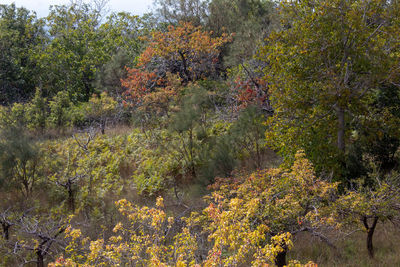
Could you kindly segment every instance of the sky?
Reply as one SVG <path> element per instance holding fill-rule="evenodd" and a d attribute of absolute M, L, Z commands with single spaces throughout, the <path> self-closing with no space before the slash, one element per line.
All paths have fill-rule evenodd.
<path fill-rule="evenodd" d="M 71 2 L 68 0 L 0 0 L 0 4 L 8 4 L 15 3 L 17 7 L 24 7 L 29 10 L 33 10 L 37 12 L 38 17 L 44 17 L 48 15 L 50 5 L 58 5 L 67 4 Z M 108 8 L 112 11 L 117 11 L 115 12 L 124 11 L 129 12 L 136 15 L 141 15 L 149 11 L 152 6 L 153 0 L 109 0 L 108 4 Z"/>

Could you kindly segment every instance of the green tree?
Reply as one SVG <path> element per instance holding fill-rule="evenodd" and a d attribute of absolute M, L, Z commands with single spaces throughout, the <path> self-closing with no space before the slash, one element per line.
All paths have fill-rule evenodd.
<path fill-rule="evenodd" d="M 223 56 L 224 62 L 227 67 L 234 67 L 251 59 L 256 52 L 257 47 L 262 44 L 264 39 L 270 30 L 277 26 L 276 20 L 275 3 L 269 0 L 211 0 L 207 9 L 209 14 L 206 27 L 211 30 L 214 34 L 219 35 L 223 33 L 234 34 L 233 42 L 224 47 Z"/>
<path fill-rule="evenodd" d="M 9 5 L 0 5 L 0 97 L 0 104 L 9 104 L 18 101 L 25 101 L 32 97 L 35 91 L 35 87 L 36 83 L 35 78 L 39 72 L 36 67 L 37 63 L 34 55 L 37 46 L 39 46 L 45 41 L 44 27 L 44 23 L 42 19 L 37 19 L 36 14 L 31 12 L 24 8 L 16 8 L 15 4 Z"/>
<path fill-rule="evenodd" d="M 166 23 L 175 25 L 181 22 L 190 22 L 197 26 L 202 25 L 206 22 L 207 18 L 208 10 L 208 0 L 155 0 L 154 3 L 156 15 L 160 21 Z"/>
<path fill-rule="evenodd" d="M 207 91 L 200 87 L 193 87 L 184 98 L 179 111 L 172 116 L 169 126 L 169 130 L 173 133 L 177 134 L 179 138 L 179 144 L 176 148 L 180 153 L 185 164 L 185 172 L 190 174 L 194 179 L 198 175 L 196 169 L 199 159 L 199 152 L 201 148 L 202 139 L 205 137 L 205 133 L 207 112 L 207 106 L 209 103 L 207 97 Z"/>
<path fill-rule="evenodd" d="M 48 118 L 50 125 L 58 129 L 59 129 L 63 128 L 67 126 L 69 122 L 69 109 L 72 104 L 69 97 L 67 92 L 65 91 L 61 91 L 49 101 L 49 103 L 50 113 Z"/>
<path fill-rule="evenodd" d="M 232 147 L 236 147 L 237 152 L 236 153 L 243 156 L 250 156 L 254 161 L 256 168 L 262 168 L 262 156 L 265 144 L 265 133 L 266 127 L 264 123 L 265 121 L 265 116 L 262 114 L 261 109 L 255 106 L 250 106 L 243 110 L 240 114 L 238 120 L 234 122 L 232 126 L 229 130 L 229 132 L 233 140 Z"/>
<path fill-rule="evenodd" d="M 28 197 L 32 194 L 34 187 L 39 179 L 40 170 L 40 166 L 39 162 L 40 158 L 39 148 L 31 138 L 24 133 L 23 129 L 14 127 L 9 127 L 2 131 L 0 138 L 0 150 L 1 182 L 4 186 L 8 186 L 10 188 L 15 187 L 20 189 L 24 197 Z"/>
<path fill-rule="evenodd" d="M 127 76 L 126 66 L 132 67 L 136 58 L 140 53 L 145 42 L 138 37 L 148 34 L 149 29 L 145 18 L 144 19 L 129 14 L 129 13 L 122 12 L 117 14 L 112 13 L 100 27 L 98 31 L 101 38 L 104 43 L 102 52 L 107 52 L 103 65 L 96 69 L 96 78 L 95 85 L 97 89 L 101 91 L 105 90 L 110 94 L 116 96 L 121 96 L 123 89 L 121 85 L 121 79 L 125 79 Z"/>
<path fill-rule="evenodd" d="M 388 82 L 398 84 L 398 75 L 396 70 L 398 63 L 398 55 L 400 6 L 397 1 L 347 1 L 337 0 L 331 1 L 320 0 L 316 1 L 284 1 L 280 5 L 284 30 L 271 33 L 265 46 L 260 51 L 259 59 L 264 60 L 268 66 L 264 68 L 265 78 L 270 84 L 271 101 L 276 113 L 270 121 L 271 128 L 267 135 L 267 140 L 285 156 L 292 156 L 299 147 L 303 147 L 319 170 L 324 169 L 329 170 L 341 168 L 340 155 L 344 154 L 349 143 L 351 130 L 350 123 L 353 119 L 368 115 L 369 100 L 381 83 Z"/>
<path fill-rule="evenodd" d="M 40 89 L 37 88 L 34 96 L 30 103 L 29 104 L 28 102 L 26 114 L 27 113 L 28 128 L 35 130 L 39 130 L 43 131 L 45 129 L 46 125 L 46 121 L 48 114 L 47 110 L 48 108 L 46 101 L 46 99 L 42 97 Z"/>
<path fill-rule="evenodd" d="M 335 211 L 339 221 L 344 225 L 354 227 L 354 225 L 366 233 L 366 245 L 369 257 L 374 259 L 374 254 L 373 237 L 378 223 L 382 224 L 386 222 L 390 222 L 397 224 L 400 217 L 398 206 L 400 200 L 399 179 L 399 173 L 391 173 L 385 176 L 376 172 L 371 174 L 375 184 L 371 186 L 366 186 L 361 183 L 356 184 L 353 189 L 349 190 L 333 203 Z"/>
<path fill-rule="evenodd" d="M 67 91 L 74 102 L 88 100 L 95 90 L 96 73 L 102 70 L 103 65 L 110 61 L 111 57 L 124 49 L 132 61 L 139 51 L 141 41 L 137 39 L 141 32 L 142 25 L 138 17 L 126 13 L 112 14 L 102 23 L 104 19 L 102 6 L 91 4 L 73 2 L 67 6 L 53 6 L 47 19 L 47 23 L 50 40 L 43 51 L 37 54 L 41 69 L 41 81 L 45 95 L 53 96 L 60 90 Z M 106 84 L 100 80 L 99 88 Z"/>

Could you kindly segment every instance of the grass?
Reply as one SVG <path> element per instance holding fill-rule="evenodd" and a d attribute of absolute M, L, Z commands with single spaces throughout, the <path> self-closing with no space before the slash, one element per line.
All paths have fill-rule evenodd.
<path fill-rule="evenodd" d="M 306 233 L 302 233 L 295 237 L 294 244 L 294 248 L 289 254 L 289 259 L 297 259 L 305 263 L 311 260 L 319 265 L 317 266 L 337 267 L 342 266 L 357 267 L 362 266 L 369 267 L 400 266 L 400 230 L 389 223 L 384 224 L 380 223 L 377 227 L 374 238 L 375 259 L 369 259 L 366 246 L 366 233 L 361 231 L 356 232 L 342 240 L 338 240 L 335 244 L 338 250 L 336 251 L 318 239 L 311 237 Z"/>

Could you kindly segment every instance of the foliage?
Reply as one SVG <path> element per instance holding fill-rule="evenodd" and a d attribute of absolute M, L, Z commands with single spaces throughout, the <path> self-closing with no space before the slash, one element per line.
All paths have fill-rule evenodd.
<path fill-rule="evenodd" d="M 195 264 L 194 253 L 197 248 L 196 241 L 187 227 L 183 231 L 175 236 L 168 236 L 174 222 L 173 218 L 166 215 L 162 198 L 158 198 L 156 208 L 143 207 L 139 207 L 124 199 L 116 202 L 119 210 L 127 219 L 126 223 L 119 222 L 115 226 L 113 230 L 114 235 L 107 240 L 101 239 L 90 241 L 90 239 L 83 236 L 80 230 L 69 227 L 66 232 L 70 242 L 65 251 L 71 256 L 65 259 L 60 260 L 52 266 L 74 266 L 77 264 L 87 266 L 103 266 L 111 264 L 124 265 L 149 266 L 184 266 Z M 85 253 L 81 254 L 78 252 L 81 247 L 85 248 Z M 166 242 L 168 238 L 172 238 L 172 242 L 169 246 Z"/>
<path fill-rule="evenodd" d="M 87 101 L 94 92 L 94 87 L 97 71 L 106 71 L 106 69 L 101 70 L 103 65 L 111 60 L 112 55 L 117 54 L 119 50 L 125 49 L 128 53 L 128 56 L 132 61 L 139 51 L 141 42 L 137 40 L 140 26 L 140 21 L 137 16 L 132 16 L 126 13 L 114 14 L 108 17 L 106 21 L 102 23 L 103 6 L 97 6 L 93 3 L 89 4 L 75 2 L 67 6 L 53 6 L 49 16 L 47 18 L 47 23 L 51 40 L 37 56 L 40 63 L 41 75 L 41 82 L 46 95 L 54 96 L 60 90 L 67 91 L 73 102 L 82 101 Z M 106 85 L 100 79 L 100 85 Z"/>
<path fill-rule="evenodd" d="M 265 61 L 267 65 L 264 70 L 265 78 L 270 84 L 271 101 L 276 114 L 270 121 L 271 128 L 267 134 L 267 140 L 272 147 L 279 149 L 282 155 L 290 158 L 298 148 L 304 148 L 318 169 L 333 170 L 340 174 L 341 163 L 339 157 L 346 151 L 352 129 L 349 123 L 353 118 L 366 116 L 368 111 L 368 101 L 376 88 L 385 81 L 393 81 L 396 85 L 398 77 L 395 71 L 397 64 L 397 55 L 399 7 L 397 3 L 380 1 L 319 1 L 286 1 L 281 4 L 282 23 L 287 29 L 271 33 L 267 40 L 267 44 L 261 50 L 259 59 Z"/>
<path fill-rule="evenodd" d="M 228 83 L 232 92 L 232 104 L 235 111 L 245 108 L 250 105 L 256 106 L 262 109 L 263 112 L 267 115 L 273 115 L 273 110 L 270 103 L 268 91 L 268 84 L 266 80 L 262 78 L 262 73 L 258 70 L 255 62 L 249 62 L 251 63 L 242 64 L 235 68 L 229 69 L 229 78 Z"/>
<path fill-rule="evenodd" d="M 46 40 L 43 20 L 37 18 L 36 14 L 24 8 L 16 8 L 15 4 L 9 5 L 0 5 L 0 50 L 2 51 L 0 57 L 0 104 L 7 105 L 19 101 L 25 101 L 34 95 L 36 81 L 36 77 L 39 73 L 36 67 L 37 62 L 33 56 L 37 48 Z"/>
<path fill-rule="evenodd" d="M 354 186 L 354 189 L 350 189 L 337 200 L 334 202 L 336 215 L 341 223 L 345 225 L 356 226 L 357 228 L 365 230 L 367 234 L 367 249 L 370 257 L 374 258 L 373 237 L 376 226 L 378 222 L 385 223 L 386 221 L 390 221 L 395 224 L 399 223 L 400 215 L 398 208 L 400 194 L 398 185 L 399 181 L 399 175 L 396 173 L 392 173 L 384 177 L 380 177 L 381 175 L 376 169 L 375 172 L 368 174 L 376 179 L 375 182 L 375 186 L 363 186 L 360 180 L 359 184 Z"/>
<path fill-rule="evenodd" d="M 149 72 L 145 70 L 133 68 L 132 69 L 128 68 L 127 71 L 127 78 L 121 81 L 122 86 L 128 89 L 125 93 L 127 99 L 132 100 L 132 105 L 136 106 L 140 106 L 143 102 L 143 98 L 154 90 L 154 88 L 162 84 L 162 79 L 158 77 L 154 72 Z"/>
<path fill-rule="evenodd" d="M 125 66 L 131 67 L 135 60 L 142 50 L 143 42 L 138 38 L 142 35 L 147 35 L 149 28 L 146 24 L 146 19 L 131 15 L 127 13 L 122 12 L 117 14 L 112 14 L 108 17 L 106 22 L 101 25 L 99 29 L 99 34 L 105 43 L 102 49 L 106 49 L 110 55 L 104 54 L 105 57 L 102 66 L 96 69 L 96 78 L 95 85 L 97 89 L 102 91 L 105 90 L 112 96 L 120 96 L 124 89 L 121 85 L 120 80 L 126 78 L 127 70 L 126 72 Z"/>
<path fill-rule="evenodd" d="M 27 106 L 27 110 L 26 112 L 28 124 L 28 128 L 33 130 L 38 129 L 42 130 L 46 128 L 46 120 L 48 115 L 47 112 L 47 107 L 46 98 L 43 98 L 41 94 L 42 94 L 40 90 L 37 87 L 35 94 L 35 95 L 31 101 Z"/>
<path fill-rule="evenodd" d="M 226 32 L 234 35 L 232 42 L 224 48 L 222 56 L 225 65 L 230 68 L 246 62 L 252 59 L 258 48 L 262 44 L 264 39 L 272 29 L 276 29 L 277 27 L 275 18 L 276 14 L 274 1 L 264 0 L 211 0 L 208 9 L 209 14 L 206 25 L 207 29 L 211 30 L 216 36 Z"/>
<path fill-rule="evenodd" d="M 319 232 L 323 226 L 335 226 L 333 219 L 330 215 L 329 202 L 336 190 L 337 184 L 326 182 L 316 177 L 312 165 L 304 156 L 304 152 L 298 152 L 293 166 L 289 169 L 279 168 L 259 171 L 238 180 L 221 180 L 213 186 L 218 189 L 211 194 L 209 206 L 204 210 L 205 227 L 210 234 L 209 238 L 214 242 L 213 247 L 209 254 L 209 261 L 225 265 L 235 265 L 242 264 L 250 257 L 255 265 L 266 264 L 271 261 L 280 266 L 286 265 L 285 255 L 287 251 L 292 247 L 291 236 L 303 231 L 308 231 L 312 234 L 322 237 Z"/>
<path fill-rule="evenodd" d="M 109 195 L 113 195 L 118 196 L 124 188 L 130 186 L 129 182 L 121 178 L 123 167 L 129 160 L 133 152 L 126 140 L 123 136 L 114 138 L 105 136 L 96 136 L 92 133 L 86 133 L 65 140 L 61 143 L 57 141 L 50 141 L 44 142 L 41 146 L 45 152 L 43 161 L 45 165 L 46 174 L 48 183 L 57 185 L 54 196 L 61 195 L 63 204 L 71 209 L 71 201 L 76 204 L 74 210 L 86 212 L 88 217 L 94 214 L 96 209 L 105 208 L 101 200 Z M 68 187 L 67 182 L 74 183 Z M 73 190 L 72 196 L 68 190 Z"/>
<path fill-rule="evenodd" d="M 102 92 L 100 96 L 94 95 L 90 98 L 88 103 L 85 106 L 85 115 L 86 119 L 92 121 L 96 121 L 100 126 L 102 134 L 104 134 L 107 121 L 117 112 L 117 103 L 112 97 L 108 96 L 106 92 Z"/>
<path fill-rule="evenodd" d="M 68 109 L 72 104 L 69 97 L 68 93 L 65 91 L 61 91 L 57 93 L 57 94 L 49 103 L 50 112 L 49 117 L 49 124 L 55 128 L 61 129 L 66 127 L 69 121 L 69 118 Z"/>
<path fill-rule="evenodd" d="M 178 73 L 183 83 L 199 80 L 208 77 L 215 77 L 218 73 L 218 56 L 220 52 L 220 48 L 225 44 L 230 41 L 231 37 L 223 33 L 221 36 L 213 38 L 209 32 L 203 30 L 201 26 L 197 27 L 188 22 L 183 22 L 178 26 L 169 25 L 167 32 L 154 31 L 146 49 L 140 56 L 139 61 L 140 65 L 147 65 L 157 63 L 155 67 L 159 71 L 165 72 Z"/>
<path fill-rule="evenodd" d="M 169 24 L 176 25 L 182 21 L 185 22 L 190 22 L 194 25 L 198 26 L 204 24 L 207 18 L 208 8 L 208 1 L 200 0 L 183 0 L 185 1 L 177 0 L 155 0 L 154 4 L 156 8 L 156 14 L 162 22 Z"/>
<path fill-rule="evenodd" d="M 1 177 L 1 184 L 13 187 L 17 187 L 25 197 L 29 197 L 32 193 L 34 187 L 38 181 L 40 173 L 40 168 L 39 161 L 41 156 L 39 150 L 39 149 L 32 139 L 32 138 L 25 134 L 21 128 L 10 127 L 10 128 L 2 130 L 0 138 L 0 155 Z"/>
<path fill-rule="evenodd" d="M 240 113 L 238 120 L 234 122 L 229 130 L 229 132 L 233 142 L 232 147 L 236 148 L 237 154 L 244 158 L 251 156 L 257 168 L 262 168 L 262 151 L 265 145 L 265 139 L 264 135 L 266 128 L 264 124 L 265 118 L 261 111 L 259 107 L 255 106 L 249 106 Z"/>
<path fill-rule="evenodd" d="M 388 222 L 399 224 L 399 195 L 397 170 L 400 165 L 399 31 L 400 6 L 397 1 L 324 0 L 286 1 L 252 0 L 155 0 L 157 14 L 138 17 L 125 12 L 106 15 L 106 0 L 88 2 L 74 1 L 65 6 L 52 6 L 48 18 L 38 19 L 35 14 L 14 5 L 0 5 L 0 216 L 0 265 L 35 264 L 40 267 L 59 257 L 51 266 L 107 266 L 111 265 L 166 266 L 303 266 L 297 261 L 286 262 L 286 256 L 308 260 L 308 254 L 297 255 L 290 249 L 303 250 L 310 235 L 319 239 L 336 249 L 328 253 L 349 258 L 358 250 L 352 242 L 357 238 L 347 235 L 345 240 L 332 243 L 331 236 L 342 237 L 344 232 L 366 230 L 368 254 L 374 257 L 373 236 L 387 230 Z M 383 234 L 374 243 L 386 242 L 386 246 L 379 245 L 379 254 L 395 254 Z M 320 246 L 309 259 L 327 262 L 319 252 L 326 246 Z M 159 194 L 155 206 L 148 206 Z M 271 148 L 282 155 L 279 159 Z"/>
<path fill-rule="evenodd" d="M 189 222 L 174 233 L 173 229 L 176 223 L 176 219 L 172 217 L 167 217 L 164 208 L 163 198 L 159 197 L 154 208 L 136 206 L 124 199 L 116 202 L 120 212 L 127 218 L 126 223 L 118 222 L 113 229 L 113 235 L 108 240 L 100 239 L 91 241 L 90 238 L 86 237 L 82 234 L 81 230 L 68 227 L 66 231 L 69 244 L 66 249 L 67 258 L 61 257 L 54 263 L 49 266 L 100 266 L 112 264 L 123 265 L 150 266 L 200 266 L 200 262 L 203 266 L 215 266 L 218 262 L 219 253 L 212 250 L 209 252 L 209 256 L 203 263 L 196 255 L 199 249 L 198 240 L 192 232 L 191 219 L 183 219 Z M 262 252 L 267 254 L 273 260 L 274 256 L 283 242 L 290 244 L 290 234 L 282 234 L 274 237 L 271 244 L 265 246 Z M 260 259 L 266 255 L 260 255 L 260 258 L 253 262 L 253 266 L 261 266 L 264 262 Z M 304 266 L 293 261 L 290 266 Z M 257 239 L 263 238 L 254 233 L 251 236 Z M 261 226 L 259 232 L 263 231 Z"/>

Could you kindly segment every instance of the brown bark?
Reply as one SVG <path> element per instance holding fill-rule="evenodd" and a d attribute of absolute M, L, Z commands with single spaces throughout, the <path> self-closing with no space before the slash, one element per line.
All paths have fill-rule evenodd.
<path fill-rule="evenodd" d="M 364 226 L 367 231 L 367 246 L 368 254 L 371 259 L 374 258 L 373 238 L 373 235 L 378 221 L 378 217 L 373 217 L 373 221 L 371 227 L 368 223 L 368 219 L 367 217 L 363 217 L 363 220 Z"/>
<path fill-rule="evenodd" d="M 337 143 L 338 149 L 344 153 L 345 151 L 345 112 L 343 107 L 338 107 L 337 112 L 338 124 Z"/>
<path fill-rule="evenodd" d="M 285 248 L 282 252 L 278 253 L 275 259 L 275 263 L 277 266 L 278 267 L 282 267 L 286 265 L 286 257 L 287 251 Z"/>
<path fill-rule="evenodd" d="M 39 248 L 36 252 L 37 256 L 37 267 L 42 267 L 46 266 L 44 264 L 44 258 L 42 254 L 42 250 L 40 249 Z"/>
<path fill-rule="evenodd" d="M 11 226 L 11 225 L 5 222 L 3 223 L 2 224 L 3 231 L 3 235 L 5 239 L 5 240 L 9 240 L 9 229 Z"/>
<path fill-rule="evenodd" d="M 72 187 L 72 185 L 70 185 L 68 189 L 68 203 L 70 211 L 73 213 L 75 212 L 75 206 L 74 193 Z"/>
<path fill-rule="evenodd" d="M 187 82 L 191 81 L 191 78 L 187 68 L 188 68 L 187 65 L 187 61 L 183 52 L 182 51 L 178 51 L 179 54 L 182 60 L 183 68 L 183 73 L 184 73 L 186 77 L 185 82 Z"/>

